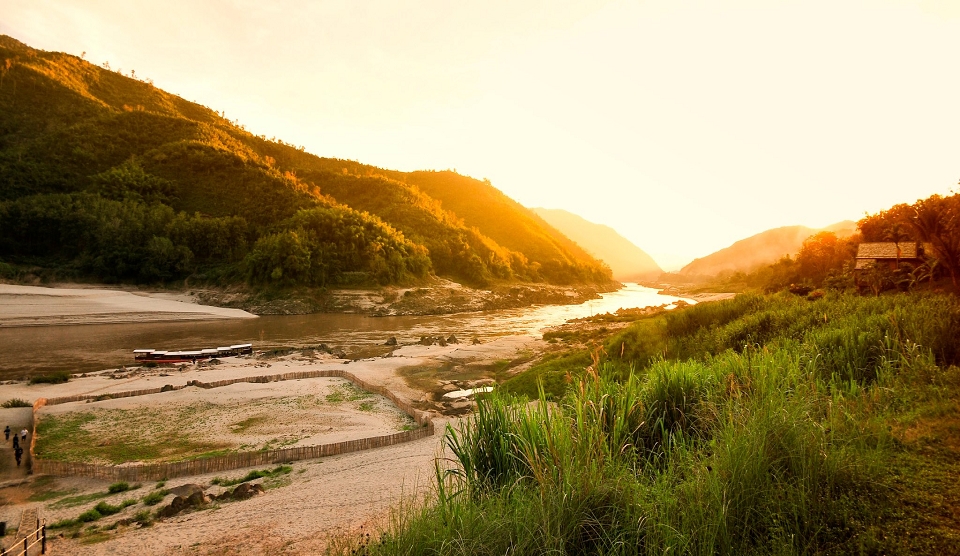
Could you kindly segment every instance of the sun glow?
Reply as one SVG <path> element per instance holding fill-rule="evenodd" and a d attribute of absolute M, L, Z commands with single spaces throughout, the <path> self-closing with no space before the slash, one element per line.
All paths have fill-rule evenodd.
<path fill-rule="evenodd" d="M 225 113 L 254 133 L 276 137 L 321 156 L 344 158 L 393 169 L 453 168 L 491 183 L 525 205 L 562 208 L 618 230 L 669 269 L 765 229 L 796 223 L 818 227 L 953 188 L 957 181 L 960 146 L 960 87 L 953 54 L 960 51 L 960 12 L 953 3 L 929 1 L 839 2 L 584 2 L 563 5 L 504 1 L 472 4 L 367 2 L 218 3 L 98 1 L 79 4 L 51 0 L 5 4 L 0 31 L 39 48 L 85 55 L 85 59 L 154 80 L 157 86 Z"/>

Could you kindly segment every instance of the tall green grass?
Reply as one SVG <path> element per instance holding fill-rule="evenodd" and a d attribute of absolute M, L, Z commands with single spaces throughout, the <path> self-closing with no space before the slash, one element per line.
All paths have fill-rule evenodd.
<path fill-rule="evenodd" d="M 877 539 L 863 532 L 877 530 L 888 492 L 878 489 L 895 446 L 888 422 L 898 404 L 937 380 L 943 366 L 956 362 L 960 307 L 953 297 L 907 295 L 876 298 L 841 297 L 811 302 L 784 296 L 738 298 L 732 302 L 701 306 L 642 323 L 616 340 L 651 338 L 663 351 L 655 356 L 633 343 L 629 353 L 574 374 L 564 397 L 556 403 L 495 394 L 480 402 L 474 417 L 446 430 L 446 459 L 438 460 L 436 497 L 415 508 L 408 508 L 368 551 L 384 554 L 795 554 L 877 552 Z"/>

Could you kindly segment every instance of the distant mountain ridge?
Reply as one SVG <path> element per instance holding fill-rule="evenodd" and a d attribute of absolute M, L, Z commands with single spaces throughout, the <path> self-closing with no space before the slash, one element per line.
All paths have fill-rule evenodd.
<path fill-rule="evenodd" d="M 608 226 L 591 222 L 573 213 L 560 209 L 532 208 L 531 210 L 552 226 L 574 241 L 593 256 L 607 263 L 612 270 L 614 279 L 621 281 L 646 281 L 655 280 L 664 272 L 651 256 Z"/>
<path fill-rule="evenodd" d="M 266 283 L 325 285 L 329 283 L 398 282 L 430 272 L 474 284 L 515 280 L 557 283 L 610 283 L 609 269 L 487 182 L 448 172 L 404 172 L 385 170 L 356 162 L 318 157 L 286 143 L 253 135 L 216 112 L 158 89 L 151 84 L 89 63 L 74 55 L 37 50 L 0 34 L 0 257 L 12 263 L 30 261 L 112 280 L 162 280 L 194 275 L 232 283 L 245 277 Z"/>
<path fill-rule="evenodd" d="M 824 228 L 816 229 L 803 226 L 787 226 L 768 230 L 738 241 L 729 246 L 704 257 L 696 259 L 682 268 L 678 274 L 686 276 L 716 276 L 724 273 L 749 272 L 761 266 L 774 263 L 785 255 L 794 256 L 798 253 L 805 239 L 821 231 L 835 232 L 840 237 L 846 237 L 856 232 L 856 223 L 852 221 L 843 221 Z"/>

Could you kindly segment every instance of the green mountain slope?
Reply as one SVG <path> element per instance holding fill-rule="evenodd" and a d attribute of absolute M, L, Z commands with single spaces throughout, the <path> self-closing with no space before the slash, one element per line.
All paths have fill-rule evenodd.
<path fill-rule="evenodd" d="M 193 276 L 221 281 L 308 285 L 404 281 L 435 273 L 472 283 L 517 279 L 561 283 L 609 281 L 605 267 L 548 227 L 530 220 L 524 209 L 484 182 L 444 172 L 446 181 L 481 191 L 483 198 L 499 196 L 516 207 L 507 217 L 520 220 L 499 227 L 458 214 L 457 207 L 472 215 L 470 206 L 451 206 L 423 191 L 409 174 L 378 169 L 354 162 L 320 158 L 281 142 L 252 135 L 214 111 L 165 92 L 150 84 L 88 63 L 73 55 L 35 50 L 11 38 L 0 35 L 0 258 L 9 262 L 52 266 L 65 272 L 108 280 L 164 280 Z M 111 234 L 111 226 L 128 232 Z"/>
<path fill-rule="evenodd" d="M 590 281 L 601 280 L 609 275 L 609 270 L 595 266 L 594 258 L 579 246 L 532 212 L 485 182 L 462 176 L 450 171 L 427 172 L 422 171 L 406 174 L 405 179 L 442 203 L 443 207 L 461 217 L 468 226 L 475 227 L 500 244 L 523 253 L 541 266 L 541 272 L 553 281 L 562 282 L 569 279 L 567 275 L 571 268 L 575 269 L 577 280 Z"/>
<path fill-rule="evenodd" d="M 682 268 L 679 273 L 685 276 L 716 276 L 722 273 L 749 272 L 761 266 L 771 264 L 786 255 L 795 256 L 799 251 L 805 239 L 821 231 L 830 231 L 836 233 L 838 237 L 846 237 L 856 232 L 856 224 L 851 221 L 843 221 L 821 229 L 815 229 L 803 226 L 786 226 L 765 231 L 734 243 L 728 247 L 701 258 L 696 259 Z"/>
<path fill-rule="evenodd" d="M 635 281 L 656 280 L 663 271 L 651 256 L 608 226 L 591 222 L 573 213 L 559 209 L 533 208 L 531 210 L 551 225 L 576 242 L 592 255 L 606 262 L 612 270 L 614 279 L 621 281 Z"/>

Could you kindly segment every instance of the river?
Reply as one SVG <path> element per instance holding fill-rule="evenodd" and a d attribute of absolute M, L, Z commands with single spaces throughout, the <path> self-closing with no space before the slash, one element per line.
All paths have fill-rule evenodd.
<path fill-rule="evenodd" d="M 421 336 L 456 335 L 461 341 L 476 338 L 483 341 L 506 335 L 540 335 L 543 329 L 574 319 L 629 308 L 655 306 L 674 303 L 681 298 L 658 294 L 656 289 L 627 283 L 622 289 L 578 305 L 554 306 L 535 306 L 527 308 L 427 316 L 372 317 L 352 314 L 320 314 L 262 317 L 255 319 L 132 324 L 107 324 L 12 328 L 0 329 L 0 380 L 21 378 L 61 370 L 79 373 L 133 364 L 132 349 L 144 348 L 174 350 L 195 349 L 250 342 L 258 349 L 316 346 L 323 343 L 335 349 L 343 349 L 353 357 L 383 353 L 383 343 L 393 335 L 401 344 L 417 342 Z"/>

